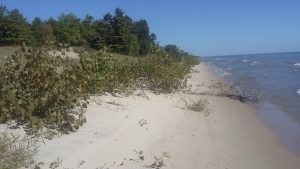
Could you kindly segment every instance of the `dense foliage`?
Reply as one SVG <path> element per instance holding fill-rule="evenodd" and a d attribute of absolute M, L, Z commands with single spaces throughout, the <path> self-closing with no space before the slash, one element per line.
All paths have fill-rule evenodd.
<path fill-rule="evenodd" d="M 80 82 L 77 75 L 79 72 L 79 66 L 74 64 L 72 60 L 64 60 L 59 57 L 50 57 L 48 53 L 42 50 L 29 49 L 27 50 L 24 49 L 9 57 L 2 70 L 1 69 L 0 82 L 1 91 L 0 98 L 0 119 L 2 122 L 12 119 L 16 119 L 21 123 L 27 123 L 28 127 L 34 129 L 38 129 L 44 126 L 51 128 L 57 128 L 61 130 L 73 130 L 73 128 L 78 128 L 85 120 L 81 110 L 86 108 L 86 104 L 79 99 L 85 96 L 81 91 L 80 83 L 84 84 L 84 81 Z"/>
<path fill-rule="evenodd" d="M 146 20 L 134 21 L 120 9 L 116 8 L 114 15 L 108 13 L 104 15 L 102 19 L 95 20 L 92 16 L 88 15 L 82 20 L 73 14 L 61 14 L 58 19 L 50 18 L 44 21 L 37 17 L 30 24 L 17 9 L 9 11 L 5 6 L 0 6 L 0 46 L 15 45 L 32 46 L 24 48 L 7 58 L 0 68 L 0 122 L 6 122 L 10 120 L 15 120 L 19 123 L 24 124 L 29 128 L 36 131 L 44 127 L 67 133 L 78 129 L 86 120 L 83 115 L 88 103 L 89 96 L 93 94 L 114 93 L 121 93 L 130 88 L 142 88 L 157 92 L 172 92 L 185 86 L 186 78 L 191 66 L 198 63 L 197 58 L 181 50 L 176 45 L 169 45 L 161 48 L 156 41 L 156 35 L 150 32 L 149 27 Z M 71 59 L 61 56 L 55 57 L 47 47 L 63 48 L 76 45 L 80 55 L 80 59 Z M 123 56 L 128 55 L 144 57 L 135 57 Z M 90 50 L 85 52 L 85 48 Z"/>
<path fill-rule="evenodd" d="M 27 22 L 26 20 L 20 12 L 16 9 L 9 11 L 4 6 L 0 6 L 0 45 L 20 45 L 25 42 L 28 43 L 32 40 L 32 34 L 31 36 L 30 26 Z"/>
<path fill-rule="evenodd" d="M 146 20 L 142 19 L 143 20 L 134 21 L 119 8 L 116 8 L 114 14 L 107 13 L 101 18 L 95 20 L 93 16 L 87 15 L 82 19 L 71 13 L 67 14 L 62 13 L 57 19 L 51 17 L 46 20 L 36 17 L 31 23 L 27 21 L 25 17 L 16 9 L 9 11 L 5 6 L 1 5 L 0 8 L 0 46 L 19 45 L 25 44 L 28 46 L 55 46 L 59 47 L 74 46 L 82 46 L 92 48 L 97 50 L 104 49 L 114 52 L 130 55 L 141 56 L 145 56 L 153 53 L 160 48 L 158 43 L 156 41 L 156 35 L 150 32 L 149 26 Z M 165 45 L 164 50 L 171 56 L 172 56 L 178 60 L 180 60 L 182 56 L 188 56 L 191 55 L 181 50 L 175 45 Z"/>
<path fill-rule="evenodd" d="M 133 21 L 129 16 L 125 15 L 121 9 L 116 8 L 114 15 L 108 13 L 103 16 L 103 18 L 96 20 L 91 16 L 88 15 L 82 20 L 73 14 L 61 14 L 58 19 L 50 18 L 44 21 L 37 17 L 30 23 L 26 20 L 26 18 L 16 9 L 10 11 L 4 6 L 0 6 L 0 45 L 20 45 L 25 42 L 28 45 L 39 46 L 50 45 L 48 44 L 59 46 L 87 46 L 96 49 L 102 49 L 105 47 L 115 52 L 133 55 L 146 55 L 150 53 L 151 46 L 155 45 L 155 41 L 150 37 L 155 35 L 150 33 L 149 27 L 146 20 Z"/>
<path fill-rule="evenodd" d="M 180 89 L 185 86 L 185 82 L 186 76 L 190 69 L 191 63 L 184 61 L 178 62 L 173 58 L 166 55 L 157 55 L 140 58 L 128 57 L 120 58 L 105 52 L 93 53 L 86 51 L 81 54 L 79 60 L 59 57 L 53 57 L 49 51 L 44 49 L 24 48 L 7 59 L 0 73 L 0 121 L 5 122 L 9 120 L 16 120 L 20 123 L 25 124 L 30 128 L 34 130 L 38 130 L 44 127 L 51 129 L 57 129 L 63 132 L 67 132 L 77 130 L 86 121 L 83 115 L 84 111 L 87 107 L 88 99 L 91 94 L 116 93 L 123 93 L 126 89 L 136 87 L 143 88 L 158 92 L 170 92 Z"/>

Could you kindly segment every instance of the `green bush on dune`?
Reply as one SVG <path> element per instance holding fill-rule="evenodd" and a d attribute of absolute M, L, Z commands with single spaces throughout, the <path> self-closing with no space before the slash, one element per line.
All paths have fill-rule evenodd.
<path fill-rule="evenodd" d="M 108 53 L 103 52 L 93 53 L 87 51 L 82 53 L 79 60 L 51 56 L 47 50 L 43 49 L 24 49 L 7 58 L 4 68 L 1 69 L 0 82 L 0 121 L 5 122 L 11 120 L 15 120 L 20 123 L 25 125 L 31 129 L 37 131 L 44 127 L 51 129 L 58 130 L 65 133 L 76 130 L 86 121 L 83 115 L 88 103 L 88 99 L 91 94 L 116 93 L 121 93 L 131 87 L 142 87 L 157 92 L 171 92 L 179 89 L 185 86 L 186 76 L 189 72 L 192 64 L 183 60 L 176 62 L 173 58 L 166 55 L 158 55 L 141 58 L 136 58 L 132 57 L 122 58 L 115 57 Z"/>
<path fill-rule="evenodd" d="M 80 126 L 84 121 L 83 115 L 81 110 L 86 107 L 86 103 L 83 102 L 81 98 L 85 98 L 85 94 L 81 92 L 81 85 L 86 83 L 78 78 L 78 68 L 80 67 L 70 60 L 64 60 L 59 57 L 51 57 L 46 51 L 40 50 L 30 49 L 27 51 L 19 51 L 15 54 L 9 57 L 1 73 L 1 77 L 0 114 L 0 119 L 3 123 L 8 120 L 14 119 L 21 123 L 26 123 L 29 128 L 35 129 L 39 129 L 43 127 L 52 128 L 69 131 Z"/>
<path fill-rule="evenodd" d="M 170 92 L 183 88 L 185 85 L 186 80 L 185 76 L 189 73 L 190 67 L 192 65 L 189 65 L 183 62 L 178 62 L 176 61 L 172 58 L 165 55 L 161 55 L 163 56 L 158 56 L 148 57 L 140 59 L 137 65 L 137 73 L 145 86 L 149 89 L 158 92 Z"/>

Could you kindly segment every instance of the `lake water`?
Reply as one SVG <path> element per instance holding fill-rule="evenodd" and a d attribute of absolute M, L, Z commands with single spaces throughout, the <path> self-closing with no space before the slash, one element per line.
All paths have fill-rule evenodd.
<path fill-rule="evenodd" d="M 293 53 L 285 53 L 263 54 L 241 55 L 214 57 L 206 57 L 202 59 L 207 63 L 221 76 L 230 84 L 239 84 L 238 82 L 242 79 L 248 79 L 246 86 L 251 87 L 255 86 L 260 92 L 259 92 L 262 96 L 262 100 L 258 107 L 258 115 L 281 136 L 282 142 L 292 148 L 300 154 L 300 52 Z"/>

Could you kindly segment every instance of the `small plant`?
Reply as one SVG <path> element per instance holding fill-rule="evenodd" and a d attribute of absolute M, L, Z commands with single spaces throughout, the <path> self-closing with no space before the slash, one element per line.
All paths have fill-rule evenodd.
<path fill-rule="evenodd" d="M 187 105 L 187 109 L 198 112 L 204 112 L 206 117 L 207 116 L 209 115 L 208 109 L 208 107 L 209 101 L 208 103 L 207 99 L 201 99 L 196 102 L 189 105 Z"/>
<path fill-rule="evenodd" d="M 33 157 L 37 151 L 37 144 L 40 140 L 38 138 L 29 136 L 22 137 L 18 135 L 15 135 L 11 133 L 7 133 L 5 132 L 0 134 L 0 169 L 16 169 L 23 166 L 29 166 L 34 164 Z"/>
<path fill-rule="evenodd" d="M 140 119 L 142 120 L 138 120 L 140 121 L 138 122 L 141 127 L 144 127 L 142 126 L 147 125 L 147 121 L 144 119 Z"/>
<path fill-rule="evenodd" d="M 135 150 L 134 151 L 140 160 L 143 161 L 145 158 L 142 150 L 139 151 Z"/>
<path fill-rule="evenodd" d="M 156 157 L 155 155 L 154 159 L 155 159 L 153 163 L 149 165 L 146 165 L 143 167 L 148 168 L 152 168 L 159 169 L 163 167 L 164 166 L 166 166 L 165 161 L 165 159 L 169 159 L 170 158 L 170 154 L 167 152 L 163 152 L 161 156 L 160 157 Z"/>
<path fill-rule="evenodd" d="M 56 169 L 60 167 L 61 165 L 62 167 L 62 159 L 61 161 L 58 157 L 58 159 L 50 163 L 49 168 L 52 169 Z"/>

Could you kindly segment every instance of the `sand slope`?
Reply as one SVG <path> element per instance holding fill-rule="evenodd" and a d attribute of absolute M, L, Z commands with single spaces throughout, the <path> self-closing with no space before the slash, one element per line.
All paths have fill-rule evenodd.
<path fill-rule="evenodd" d="M 88 169 L 99 168 L 128 168 L 132 169 L 149 167 L 156 161 L 155 157 L 162 159 L 165 165 L 161 168 L 181 169 L 298 169 L 300 165 L 300 158 L 285 149 L 277 142 L 274 134 L 256 117 L 255 110 L 238 101 L 220 97 L 185 94 L 181 92 L 173 94 L 165 94 L 157 95 L 147 92 L 148 100 L 140 94 L 127 97 L 102 96 L 93 99 L 97 101 L 89 105 L 86 115 L 88 121 L 79 131 L 50 141 L 46 141 L 46 145 L 42 145 L 36 160 L 45 162 L 45 168 L 48 168 L 49 163 L 59 158 L 64 168 L 84 168 Z M 208 90 L 198 85 L 202 83 L 208 85 L 221 79 L 203 63 L 193 68 L 196 70 L 189 81 L 193 92 Z M 187 110 L 184 105 L 198 100 L 200 98 L 206 98 L 209 102 L 209 115 L 206 116 L 202 113 Z M 139 156 L 143 156 L 144 160 L 140 160 Z"/>

